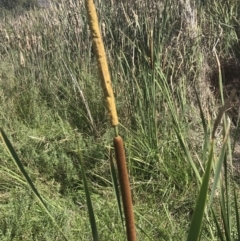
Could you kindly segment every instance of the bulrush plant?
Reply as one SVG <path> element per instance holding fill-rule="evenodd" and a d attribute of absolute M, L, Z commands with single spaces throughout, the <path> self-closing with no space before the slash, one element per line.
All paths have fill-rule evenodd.
<path fill-rule="evenodd" d="M 43 238 L 55 240 L 100 240 L 97 230 L 101 230 L 102 240 L 126 240 L 130 241 L 141 240 L 185 240 L 190 241 L 211 240 L 231 241 L 240 240 L 238 188 L 232 183 L 232 155 L 229 120 L 225 117 L 225 112 L 234 96 L 234 91 L 226 102 L 223 98 L 222 74 L 218 58 L 219 85 L 222 101 L 216 118 L 207 116 L 205 106 L 201 103 L 205 97 L 197 87 L 194 96 L 196 116 L 189 110 L 191 121 L 184 122 L 186 110 L 190 108 L 189 87 L 192 83 L 188 74 L 194 62 L 201 62 L 199 59 L 202 41 L 196 41 L 194 46 L 188 45 L 183 37 L 186 29 L 180 29 L 178 1 L 164 1 L 162 13 L 150 25 L 148 13 L 138 0 L 139 11 L 134 11 L 133 25 L 130 14 L 135 7 L 130 2 L 111 12 L 104 1 L 100 3 L 99 13 L 103 20 L 107 19 L 105 33 L 108 46 L 112 44 L 110 56 L 113 73 L 122 85 L 117 91 L 119 101 L 123 97 L 129 101 L 117 113 L 108 65 L 100 31 L 95 7 L 92 0 L 86 0 L 85 5 L 87 10 L 92 39 L 90 42 L 88 25 L 80 20 L 85 13 L 84 2 L 78 0 L 74 4 L 70 0 L 68 6 L 59 5 L 55 10 L 30 11 L 17 22 L 4 20 L 7 27 L 2 34 L 5 43 L 1 49 L 2 59 L 7 59 L 7 74 L 0 76 L 7 84 L 2 93 L 7 95 L 6 101 L 14 105 L 3 108 L 6 103 L 2 100 L 1 111 L 6 123 L 12 112 L 14 121 L 5 126 L 12 130 L 18 129 L 21 141 L 27 140 L 28 149 L 22 144 L 17 148 L 21 158 L 26 159 L 23 165 L 2 128 L 1 138 L 8 152 L 26 181 L 22 181 L 19 174 L 12 171 L 11 162 L 5 162 L 5 158 L 1 156 L 0 179 L 5 175 L 21 183 L 24 187 L 28 185 L 43 209 L 36 209 L 40 217 L 44 211 L 44 222 L 49 219 L 50 227 L 43 226 L 37 215 L 33 204 L 32 213 L 34 223 L 28 222 L 31 228 L 36 224 L 39 233 L 36 239 Z M 86 169 L 83 159 L 95 155 L 97 160 L 104 159 L 94 147 L 101 137 L 101 128 L 105 123 L 104 108 L 89 112 L 87 118 L 82 118 L 84 106 L 80 102 L 81 97 L 69 80 L 70 76 L 76 87 L 79 81 L 86 85 L 82 99 L 91 105 L 85 105 L 88 111 L 99 106 L 99 88 L 94 89 L 94 66 L 91 49 L 92 40 L 96 56 L 99 75 L 106 105 L 114 132 L 113 143 L 118 172 L 116 175 L 113 157 L 110 152 L 110 169 L 112 176 L 112 184 L 106 176 L 105 162 L 88 163 Z M 52 210 L 51 202 L 43 196 L 47 180 L 53 182 L 55 186 L 63 184 L 60 179 L 77 169 L 77 174 L 70 180 L 64 194 L 56 186 L 56 196 L 61 196 L 67 211 L 67 218 L 58 215 L 59 209 Z M 87 174 L 95 177 L 91 170 L 92 166 L 96 167 L 98 176 L 100 171 L 97 167 L 103 163 L 104 168 L 101 180 L 114 187 L 119 213 L 111 205 L 115 205 L 115 199 L 110 197 L 106 186 L 101 189 L 99 183 L 88 188 Z M 128 172 L 123 140 L 118 133 L 118 114 L 130 135 L 124 137 L 129 163 Z M 203 136 L 203 144 L 200 140 L 193 141 L 183 125 L 191 127 L 194 122 L 193 136 Z M 130 173 L 135 197 L 135 221 L 128 173 Z M 110 17 L 120 15 L 122 10 L 126 19 L 118 17 L 120 33 L 116 36 L 117 24 Z M 34 173 L 44 162 L 53 166 L 51 170 L 47 166 L 39 175 Z M 5 216 L 12 218 L 7 207 L 0 224 L 7 227 Z M 32 235 L 32 230 L 27 227 L 24 231 L 18 222 L 18 232 Z M 121 226 L 116 223 L 120 216 L 126 228 L 126 236 Z M 95 189 L 98 195 L 103 189 L 104 197 L 94 199 Z M 126 114 L 132 122 L 127 125 L 121 113 Z M 35 141 L 31 149 L 32 134 L 26 134 L 31 128 L 33 132 Z M 99 132 L 95 140 L 89 127 L 94 127 L 94 133 Z M 77 166 L 68 170 L 69 165 L 76 160 Z M 51 236 L 51 226 L 57 231 L 56 236 Z M 70 208 L 66 202 L 78 199 Z M 62 161 L 63 170 L 56 165 L 58 160 Z M 119 63 L 115 55 L 119 50 L 121 54 Z M 93 78 L 85 78 L 84 74 L 90 72 Z M 14 87 L 10 93 L 10 82 L 3 79 L 11 80 Z M 40 122 L 32 121 L 38 113 Z M 209 22 L 207 17 L 200 20 L 205 22 L 208 27 Z M 127 106 L 131 106 L 131 115 L 127 114 Z M 121 45 L 114 45 L 113 36 Z M 217 34 L 212 23 L 211 27 L 212 33 Z M 119 195 L 118 182 L 122 196 L 122 203 Z M 219 129 L 222 130 L 223 136 L 219 137 Z M 32 220 L 28 213 L 25 220 Z M 90 225 L 86 224 L 85 218 L 90 220 Z M 45 129 L 37 131 L 38 125 Z M 47 111 L 52 118 L 45 117 Z M 124 208 L 124 219 L 120 207 Z M 15 104 L 19 109 L 20 114 L 16 111 Z M 87 143 L 89 135 L 93 138 Z M 216 0 L 213 6 L 219 6 Z M 85 201 L 81 202 L 81 193 Z M 21 240 L 17 235 L 14 240 Z M 208 17 L 213 19 L 209 11 Z M 213 45 L 210 38 L 208 44 Z M 22 123 L 27 126 L 23 130 Z M 201 69 L 201 63 L 196 68 Z M 232 37 L 225 32 L 225 36 Z M 195 130 L 195 123 L 199 129 Z M 18 202 L 14 195 L 14 201 Z"/>
<path fill-rule="evenodd" d="M 98 20 L 95 6 L 93 0 L 86 0 L 85 3 L 88 15 L 89 25 L 93 41 L 93 44 L 97 60 L 98 65 L 98 69 L 105 100 L 110 117 L 110 122 L 115 132 L 115 136 L 113 140 L 118 170 L 119 181 L 121 189 L 123 206 L 124 210 L 126 227 L 127 237 L 128 241 L 136 241 L 136 232 L 135 227 L 131 193 L 129 179 L 128 175 L 125 155 L 123 142 L 122 138 L 118 134 L 118 119 L 114 96 L 111 84 L 110 76 L 105 52 L 103 43 L 98 24 Z"/>

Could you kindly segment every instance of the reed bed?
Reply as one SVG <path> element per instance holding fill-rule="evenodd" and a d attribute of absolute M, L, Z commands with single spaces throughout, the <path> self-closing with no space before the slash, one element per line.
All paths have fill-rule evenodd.
<path fill-rule="evenodd" d="M 236 182 L 235 153 L 239 143 L 234 134 L 238 129 L 238 123 L 235 128 L 230 120 L 231 116 L 229 111 L 234 101 L 238 99 L 238 93 L 229 99 L 231 91 L 225 91 L 225 85 L 231 83 L 231 76 L 227 76 L 224 65 L 232 60 L 237 70 L 239 51 L 239 10 L 237 0 L 195 2 L 170 0 L 172 1 L 124 1 L 95 2 L 113 88 L 119 120 L 118 131 L 123 138 L 133 202 L 137 240 L 239 240 L 239 227 L 238 202 L 239 188 Z M 0 149 L 1 156 L 0 163 L 0 236 L 1 240 L 36 240 L 40 238 L 48 240 L 63 240 L 63 235 L 69 240 L 90 240 L 94 237 L 89 224 L 88 202 L 86 202 L 86 185 L 89 194 L 100 240 L 127 240 L 121 216 L 121 205 L 113 188 L 116 165 L 112 149 L 112 139 L 116 134 L 110 126 L 117 126 L 117 121 L 109 125 L 109 113 L 103 100 L 104 96 L 100 90 L 98 68 L 91 36 L 89 30 L 84 2 L 66 0 L 47 9 L 35 9 L 22 13 L 1 11 L 0 32 L 0 86 L 2 141 L 6 144 L 7 137 L 15 150 L 14 161 L 17 156 L 33 184 L 41 196 L 45 209 L 29 188 L 27 179 L 22 174 L 3 145 Z"/>

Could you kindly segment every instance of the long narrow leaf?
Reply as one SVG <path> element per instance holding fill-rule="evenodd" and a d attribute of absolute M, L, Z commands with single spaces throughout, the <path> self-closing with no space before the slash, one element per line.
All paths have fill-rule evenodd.
<path fill-rule="evenodd" d="M 237 230 L 238 240 L 240 240 L 240 223 L 239 216 L 238 205 L 237 198 L 236 189 L 234 186 L 234 197 L 235 211 L 236 216 Z"/>
<path fill-rule="evenodd" d="M 227 241 L 231 241 L 230 231 L 229 228 L 228 221 L 228 217 L 226 213 L 225 202 L 222 203 L 221 201 L 221 213 L 224 229 L 224 233 Z"/>
<path fill-rule="evenodd" d="M 202 179 L 201 178 L 198 170 L 194 162 L 186 145 L 184 142 L 184 141 L 179 131 L 175 127 L 175 132 L 177 136 L 179 142 L 183 150 L 188 161 L 191 165 L 199 182 L 201 183 Z"/>
<path fill-rule="evenodd" d="M 214 211 L 212 210 L 214 221 L 217 228 L 218 234 L 219 239 L 220 237 L 220 241 L 225 241 L 224 237 L 219 224 L 216 216 Z"/>
<path fill-rule="evenodd" d="M 220 175 L 224 159 L 226 151 L 227 142 L 229 134 L 230 128 L 230 122 L 227 129 L 227 132 L 224 139 L 222 147 L 220 153 L 217 163 L 217 165 L 215 171 L 213 184 L 212 189 L 211 196 L 209 202 L 209 208 L 210 208 L 214 197 L 215 191 L 216 190 Z"/>
<path fill-rule="evenodd" d="M 31 180 L 20 160 L 12 145 L 7 137 L 5 133 L 2 129 L 0 129 L 1 133 L 1 137 L 3 142 L 4 142 L 5 146 L 12 158 L 15 162 L 15 163 L 18 167 L 25 178 L 27 182 L 36 196 L 44 207 L 47 209 L 48 209 L 46 204 L 42 198 L 38 191 Z"/>
<path fill-rule="evenodd" d="M 124 222 L 122 209 L 121 204 L 120 191 L 118 187 L 117 174 L 115 170 L 115 167 L 113 161 L 112 154 L 110 151 L 110 166 L 112 181 L 113 181 L 113 185 L 117 202 L 119 213 L 121 217 L 122 224 L 124 227 Z"/>
<path fill-rule="evenodd" d="M 187 241 L 197 241 L 200 239 L 200 235 L 203 217 L 206 204 L 208 189 L 212 165 L 213 155 L 213 150 L 214 142 L 212 139 L 208 163 L 207 162 L 207 166 L 202 183 L 198 197 L 196 204 L 196 206 L 191 223 L 189 232 L 188 236 Z"/>
<path fill-rule="evenodd" d="M 92 232 L 93 240 L 95 241 L 99 241 L 99 239 L 96 222 L 94 213 L 92 203 L 90 194 L 86 177 L 85 171 L 82 160 L 79 146 L 78 148 L 79 162 L 80 163 L 82 175 L 84 187 L 86 198 L 88 210 L 90 223 Z"/>
<path fill-rule="evenodd" d="M 224 161 L 224 178 L 225 192 L 221 194 L 226 196 L 226 223 L 228 230 L 228 236 L 227 241 L 231 241 L 232 226 L 231 221 L 232 221 L 231 214 L 231 209 L 230 192 L 230 188 L 228 175 L 227 156 L 225 152 Z"/>
<path fill-rule="evenodd" d="M 51 215 L 47 206 L 37 189 L 34 185 L 31 179 L 27 173 L 22 163 L 12 145 L 2 128 L 0 128 L 1 138 L 8 152 L 21 172 L 25 178 L 31 189 L 43 207 L 45 211 L 51 219 L 53 223 L 57 228 L 60 232 L 64 239 L 65 240 L 67 241 L 68 240 L 62 230 L 58 225 L 53 216 Z"/>
<path fill-rule="evenodd" d="M 196 88 L 194 88 L 197 99 L 198 107 L 199 107 L 200 115 L 201 119 L 204 132 L 204 146 L 203 153 L 206 154 L 207 154 L 207 150 L 208 152 L 207 148 L 209 147 L 209 140 L 207 130 L 207 126 L 204 115 L 202 108 L 202 106 L 197 92 Z M 206 156 L 203 157 L 206 158 Z"/>

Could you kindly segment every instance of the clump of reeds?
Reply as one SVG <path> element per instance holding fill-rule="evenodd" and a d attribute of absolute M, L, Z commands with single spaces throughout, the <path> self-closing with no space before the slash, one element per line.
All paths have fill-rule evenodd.
<path fill-rule="evenodd" d="M 200 192 L 196 205 L 188 238 L 191 241 L 200 239 L 204 214 L 209 221 L 211 206 L 216 188 L 220 183 L 221 187 L 221 219 L 218 221 L 219 214 L 213 211 L 214 221 L 218 230 L 218 236 L 223 240 L 231 240 L 234 231 L 229 210 L 231 201 L 228 188 L 227 182 L 219 182 L 220 171 L 223 163 L 226 172 L 228 159 L 226 151 L 231 152 L 228 143 L 230 141 L 229 134 L 229 122 L 224 129 L 224 133 L 222 145 L 219 153 L 214 154 L 216 128 L 220 123 L 222 117 L 227 106 L 223 101 L 219 114 L 213 126 L 206 121 L 200 102 L 198 100 L 204 134 L 203 155 L 202 161 L 207 165 L 201 166 L 204 173 L 203 177 L 194 160 L 195 154 L 191 157 L 191 152 L 185 142 L 182 130 L 179 126 L 179 117 L 176 106 L 180 104 L 173 99 L 175 86 L 171 84 L 172 89 L 168 89 L 168 76 L 164 74 L 165 66 L 171 67 L 173 70 L 171 81 L 176 81 L 178 74 L 185 74 L 182 68 L 184 63 L 190 63 L 184 59 L 185 55 L 179 48 L 179 41 L 177 37 L 177 51 L 180 55 L 182 63 L 176 68 L 171 60 L 176 60 L 176 58 L 170 44 L 169 46 L 156 41 L 156 37 L 161 36 L 156 32 L 157 25 L 151 27 L 149 37 L 149 55 L 145 56 L 150 60 L 150 67 L 155 70 L 156 75 L 152 78 L 152 82 L 148 82 L 152 73 L 146 74 L 144 79 L 139 78 L 145 83 L 144 88 L 135 94 L 137 99 L 146 103 L 139 108 L 142 112 L 141 118 L 144 124 L 146 118 L 149 118 L 148 123 L 149 127 L 145 134 L 149 139 L 152 147 L 158 140 L 157 131 L 162 123 L 152 129 L 154 124 L 158 121 L 155 115 L 157 108 L 155 96 L 161 92 L 164 104 L 170 109 L 174 122 L 174 129 L 179 142 L 183 150 L 184 162 L 191 167 L 196 177 Z M 16 52 L 16 59 L 20 66 L 25 68 L 28 64 L 29 60 L 34 60 L 34 54 L 40 55 L 46 59 L 50 56 L 46 64 L 44 71 L 48 71 L 48 66 L 54 58 L 59 59 L 53 53 L 56 49 L 64 56 L 71 47 L 73 52 L 81 51 L 82 45 L 87 48 L 91 45 L 82 44 L 79 34 L 82 30 L 80 20 L 75 16 L 73 3 L 70 3 L 68 11 L 63 10 L 61 6 L 53 12 L 49 11 L 43 11 L 36 16 L 30 12 L 25 16 L 18 19 L 18 23 L 9 22 L 8 28 L 3 31 L 0 37 L 6 48 L 2 48 L 1 51 L 10 48 Z M 123 196 L 123 204 L 125 212 L 128 239 L 133 240 L 136 238 L 132 208 L 131 193 L 129 189 L 129 180 L 127 170 L 122 138 L 118 134 L 118 121 L 116 108 L 109 75 L 107 63 L 105 59 L 104 47 L 99 41 L 101 38 L 98 25 L 93 25 L 93 38 L 97 55 L 98 64 L 101 81 L 110 117 L 111 123 L 115 130 L 114 144 L 120 180 L 119 180 Z M 171 40 L 171 31 L 164 32 L 165 28 L 171 30 L 168 12 L 169 8 L 165 7 L 163 20 L 166 21 L 161 28 L 162 37 L 160 39 Z M 195 31 L 196 15 L 193 11 L 185 26 L 193 27 L 192 38 L 196 38 Z M 133 13 L 135 17 L 135 21 L 130 32 L 125 37 L 127 40 L 131 34 L 137 32 L 136 26 L 139 26 L 140 18 L 139 11 L 137 16 L 136 11 Z M 159 50 L 162 45 L 166 54 L 161 65 L 155 52 L 157 48 L 155 44 L 158 44 Z M 140 66 L 135 61 L 139 58 L 134 58 L 136 51 L 135 45 L 137 42 L 132 43 L 133 48 L 130 54 L 133 53 L 132 64 L 135 70 Z M 209 203 L 207 201 L 211 176 L 214 172 L 214 181 Z M 186 13 L 194 10 L 188 5 L 189 1 L 180 1 L 186 4 Z M 217 236 L 216 231 L 214 234 L 210 224 L 208 228 L 212 236 L 212 240 Z M 93 218 L 93 209 L 89 204 L 89 217 Z M 7 145 L 8 150 L 15 159 L 11 145 Z M 238 211 L 237 198 L 234 194 L 235 210 Z M 2 140 L 7 143 L 6 135 L 2 131 Z M 90 203 L 88 190 L 85 189 L 88 204 Z M 145 32 L 140 26 L 139 28 L 144 39 Z M 162 113 L 161 122 L 168 118 Z M 185 42 L 182 42 L 184 49 L 189 50 Z M 236 222 L 239 223 L 239 215 L 236 211 Z M 73 29 L 68 28 L 67 23 L 74 25 Z M 152 108 L 153 111 L 146 114 L 145 110 Z M 238 238 L 240 241 L 240 229 L 238 223 Z M 97 46 L 99 42 L 101 51 L 98 52 Z M 96 238 L 96 228 L 93 232 L 93 237 Z M 23 28 L 18 28 L 19 21 L 22 24 Z M 83 173 L 84 184 L 86 187 L 86 179 Z M 134 41 L 136 40 L 139 35 L 134 34 Z M 211 31 L 216 33 L 216 38 L 219 38 L 217 31 Z M 185 172 L 184 167 L 183 170 L 178 170 L 175 172 Z M 122 40 L 122 47 L 127 43 Z M 170 1 L 164 1 L 169 4 L 174 4 Z M 226 18 L 226 13 L 220 15 Z M 64 19 L 66 11 L 68 17 Z M 208 134 L 212 132 L 210 140 Z M 161 142 L 161 149 L 165 149 Z M 185 33 L 182 29 L 179 34 Z M 219 67 L 219 76 L 221 76 L 221 72 Z M 228 10 L 232 13 L 232 7 Z M 225 45 L 226 41 L 220 41 Z M 71 58 L 73 54 L 66 56 Z M 195 54 L 189 56 L 195 58 Z M 136 81 L 136 84 L 144 84 Z M 139 96 L 145 96 L 140 100 Z M 218 85 L 222 86 L 220 80 Z M 229 33 L 224 36 L 231 36 Z M 149 91 L 152 85 L 152 92 Z M 23 173 L 26 172 L 20 167 Z M 61 77 L 61 82 L 65 77 Z M 131 12 L 132 8 L 127 10 Z M 227 27 L 231 24 L 225 24 Z M 170 175 L 170 178 L 176 178 Z M 162 67 L 156 68 L 157 65 Z M 146 94 L 142 95 L 145 90 Z M 127 15 L 125 19 L 129 19 Z M 76 48 L 72 48 L 73 44 Z M 10 54 L 7 56 L 15 56 Z M 177 20 L 172 22 L 177 23 Z"/>

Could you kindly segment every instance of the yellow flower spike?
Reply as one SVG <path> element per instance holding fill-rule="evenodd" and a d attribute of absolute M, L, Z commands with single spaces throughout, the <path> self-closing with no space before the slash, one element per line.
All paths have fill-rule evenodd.
<path fill-rule="evenodd" d="M 118 118 L 117 113 L 114 96 L 111 84 L 111 81 L 108 66 L 104 47 L 102 39 L 99 28 L 97 15 L 93 0 L 86 0 L 85 3 L 87 10 L 89 21 L 89 25 L 91 33 L 93 40 L 93 44 L 95 52 L 97 59 L 99 73 L 101 81 L 102 88 L 104 93 L 104 97 L 106 102 L 107 108 L 109 112 L 111 125 L 115 128 L 118 124 Z"/>

